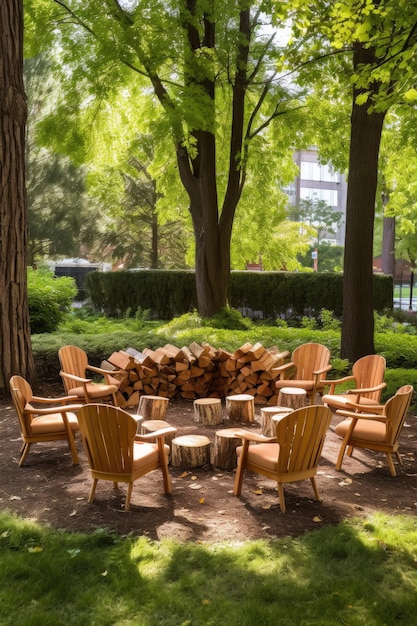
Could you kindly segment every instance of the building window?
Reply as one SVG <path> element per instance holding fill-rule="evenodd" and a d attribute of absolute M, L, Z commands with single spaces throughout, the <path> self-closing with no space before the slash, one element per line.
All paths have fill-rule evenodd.
<path fill-rule="evenodd" d="M 319 200 L 323 200 L 328 206 L 335 207 L 339 207 L 338 198 L 338 191 L 331 189 L 324 189 L 305 187 L 300 187 L 300 199 Z"/>
<path fill-rule="evenodd" d="M 318 163 L 313 162 L 301 161 L 300 170 L 300 178 L 303 180 L 310 180 L 324 182 L 340 182 L 339 174 L 334 172 L 330 169 L 328 165 L 322 165 Z"/>

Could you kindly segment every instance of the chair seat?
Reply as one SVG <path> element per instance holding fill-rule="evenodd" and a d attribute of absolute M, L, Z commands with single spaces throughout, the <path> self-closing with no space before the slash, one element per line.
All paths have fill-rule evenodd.
<path fill-rule="evenodd" d="M 372 420 L 358 419 L 350 439 L 365 441 L 371 441 L 380 443 L 384 443 L 386 440 L 386 424 L 376 420 Z M 344 438 L 351 423 L 351 418 L 344 420 L 335 427 L 336 434 Z"/>
<path fill-rule="evenodd" d="M 49 415 L 36 417 L 32 419 L 30 427 L 31 433 L 33 435 L 39 435 L 49 433 L 64 433 L 66 432 L 61 412 Z M 72 431 L 78 431 L 79 427 L 76 415 L 68 411 L 67 416 L 68 422 Z"/>
<path fill-rule="evenodd" d="M 352 404 L 360 404 L 370 406 L 379 406 L 378 402 L 368 397 L 360 397 L 357 401 L 357 396 L 353 394 L 325 394 L 322 398 L 323 405 L 329 405 L 332 410 L 337 410 L 342 409 L 348 410 L 352 408 Z"/>
<path fill-rule="evenodd" d="M 106 384 L 102 383 L 98 384 L 91 383 L 86 385 L 89 396 L 93 399 L 98 399 L 110 395 L 117 393 L 118 389 L 117 385 Z M 80 387 L 74 387 L 70 389 L 70 394 L 78 397 L 79 398 L 85 398 L 84 389 L 81 385 Z"/>
<path fill-rule="evenodd" d="M 257 465 L 261 465 L 269 470 L 276 472 L 278 471 L 279 443 L 261 443 L 259 444 L 249 446 L 247 457 L 247 462 L 256 464 Z M 236 448 L 236 453 L 238 457 L 241 455 L 242 449 L 242 445 Z"/>
<path fill-rule="evenodd" d="M 151 464 L 152 463 L 157 463 L 159 458 L 158 445 L 154 443 L 140 442 L 134 442 L 133 451 L 134 456 L 133 465 L 133 470 L 136 470 L 145 463 Z M 170 451 L 168 444 L 164 444 L 164 449 L 166 457 L 168 458 Z"/>

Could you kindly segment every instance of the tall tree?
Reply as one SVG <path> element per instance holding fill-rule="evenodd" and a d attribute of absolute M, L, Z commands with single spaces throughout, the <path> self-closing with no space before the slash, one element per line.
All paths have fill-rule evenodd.
<path fill-rule="evenodd" d="M 25 129 L 27 109 L 23 81 L 23 0 L 3 0 L 0 4 L 0 212 L 0 383 L 0 394 L 7 393 L 9 376 L 18 373 L 34 382 L 35 370 L 31 344 L 27 288 L 27 214 L 25 180 Z"/>
<path fill-rule="evenodd" d="M 165 124 L 173 142 L 180 179 L 187 193 L 195 241 L 195 262 L 198 309 L 203 316 L 211 316 L 226 305 L 231 262 L 230 252 L 233 224 L 246 180 L 250 145 L 254 138 L 264 138 L 266 128 L 280 115 L 295 106 L 289 93 L 279 82 L 276 61 L 278 51 L 273 35 L 265 30 L 265 22 L 270 3 L 266 0 L 235 0 L 218 4 L 212 0 L 181 0 L 173 3 L 162 1 L 134 0 L 127 2 L 116 0 L 51 0 L 59 10 L 55 17 L 65 56 L 72 45 L 74 54 L 83 55 L 73 76 L 85 85 L 88 77 L 93 83 L 97 95 L 113 88 L 128 71 L 142 81 L 147 78 L 146 89 L 150 85 L 165 114 Z M 225 167 L 219 167 L 219 154 L 226 144 L 228 154 Z M 45 9 L 47 3 L 41 3 L 40 10 Z M 40 4 L 33 0 L 28 7 Z M 103 58 L 108 63 L 104 71 Z"/>
<path fill-rule="evenodd" d="M 332 89 L 351 89 L 350 136 L 343 290 L 343 315 L 341 353 L 343 357 L 353 361 L 366 354 L 374 352 L 374 318 L 372 264 L 373 254 L 373 236 L 378 175 L 378 157 L 385 116 L 388 110 L 402 100 L 414 101 L 417 93 L 413 86 L 417 70 L 415 55 L 417 43 L 417 7 L 403 0 L 343 0 L 337 3 L 327 2 L 295 6 L 297 17 L 296 32 L 299 44 L 303 40 L 306 68 L 319 59 L 333 69 L 335 78 Z M 335 59 L 340 62 L 338 67 L 334 65 Z M 329 69 L 325 75 L 329 79 Z M 329 96 L 328 82 L 326 92 Z M 306 40 L 310 45 L 305 48 Z"/>

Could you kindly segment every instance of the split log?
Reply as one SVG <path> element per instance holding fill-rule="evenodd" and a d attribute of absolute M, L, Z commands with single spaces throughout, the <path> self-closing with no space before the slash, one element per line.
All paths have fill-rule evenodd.
<path fill-rule="evenodd" d="M 183 436 L 177 437 L 172 440 L 172 453 L 171 462 L 173 467 L 180 467 L 186 469 L 204 466 L 210 464 L 210 441 L 207 437 L 200 435 L 185 435 Z"/>
<path fill-rule="evenodd" d="M 221 405 L 221 400 L 214 398 L 201 398 L 194 400 L 193 404 L 194 408 L 194 421 L 209 426 L 222 424 L 223 420 Z"/>

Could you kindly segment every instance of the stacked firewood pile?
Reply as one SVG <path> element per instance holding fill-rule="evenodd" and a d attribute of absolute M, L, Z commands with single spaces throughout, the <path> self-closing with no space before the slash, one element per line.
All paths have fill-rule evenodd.
<path fill-rule="evenodd" d="M 206 343 L 200 345 L 194 342 L 188 346 L 180 348 L 169 344 L 155 350 L 145 349 L 141 351 L 131 348 L 113 353 L 101 366 L 115 373 L 113 375 L 119 383 L 118 406 L 133 406 L 137 404 L 141 395 L 153 395 L 171 398 L 180 397 L 191 400 L 202 397 L 224 398 L 228 395 L 243 393 L 253 395 L 256 404 L 273 405 L 277 403 L 277 393 L 274 382 L 276 378 L 271 369 L 282 364 L 289 355 L 288 351 L 280 352 L 276 347 L 266 349 L 259 343 L 254 344 L 246 343 L 233 353 L 221 349 L 217 349 Z"/>

